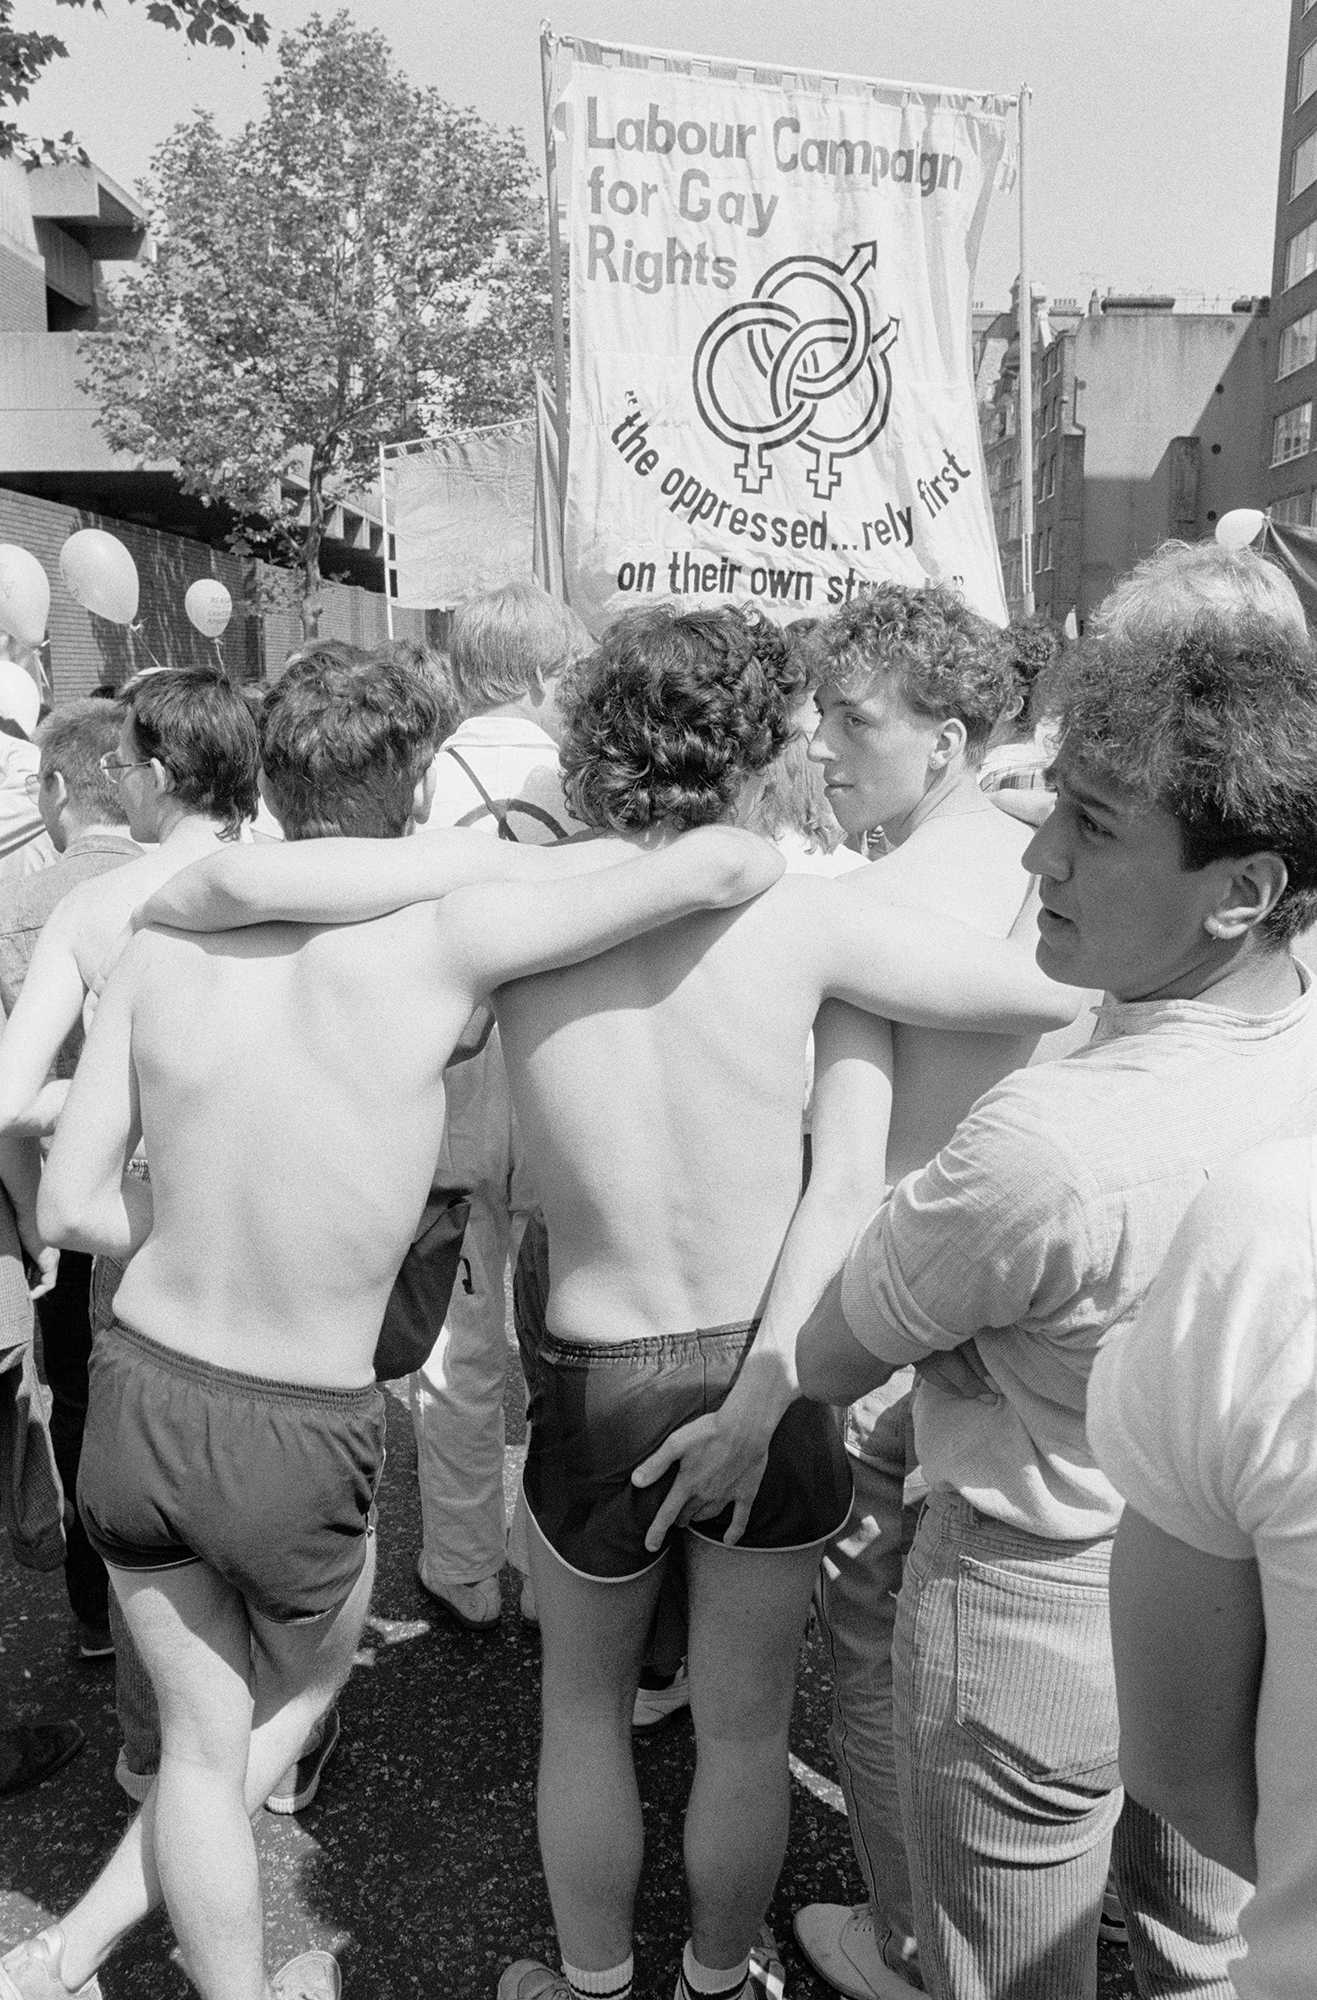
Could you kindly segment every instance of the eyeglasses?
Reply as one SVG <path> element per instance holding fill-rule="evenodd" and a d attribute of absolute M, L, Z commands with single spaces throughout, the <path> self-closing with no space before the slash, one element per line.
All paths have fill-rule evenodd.
<path fill-rule="evenodd" d="M 107 753 L 99 759 L 99 768 L 106 777 L 116 780 L 128 771 L 141 768 L 148 768 L 153 760 L 141 760 L 130 762 L 121 761 L 111 753 Z"/>

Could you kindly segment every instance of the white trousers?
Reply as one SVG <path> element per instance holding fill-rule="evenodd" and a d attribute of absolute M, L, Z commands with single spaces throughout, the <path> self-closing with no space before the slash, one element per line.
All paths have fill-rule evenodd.
<path fill-rule="evenodd" d="M 523 1169 L 497 1029 L 482 1051 L 446 1072 L 447 1116 L 434 1185 L 469 1189 L 471 1206 L 458 1273 L 446 1318 L 425 1366 L 410 1377 L 410 1404 L 417 1447 L 422 1523 L 421 1574 L 432 1587 L 474 1582 L 497 1574 L 505 1562 L 507 1537 L 504 1497 L 504 1404 L 509 1358 L 507 1272 L 534 1201 Z"/>

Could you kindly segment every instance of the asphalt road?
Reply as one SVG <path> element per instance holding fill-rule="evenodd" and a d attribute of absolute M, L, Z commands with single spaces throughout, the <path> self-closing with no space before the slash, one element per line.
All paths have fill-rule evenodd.
<path fill-rule="evenodd" d="M 380 1501 L 379 1566 L 375 1600 L 356 1668 L 339 1701 L 344 1734 L 314 1803 L 296 1820 L 258 1817 L 271 1966 L 315 1944 L 336 1951 L 343 1967 L 345 2000 L 492 2000 L 500 1970 L 516 1956 L 557 1959 L 535 1837 L 534 1777 L 538 1729 L 539 1637 L 520 1621 L 509 1578 L 501 1626 L 490 1635 L 469 1634 L 445 1620 L 414 1578 L 420 1535 L 413 1441 L 406 1408 L 395 1397 L 389 1410 L 389 1455 Z M 87 1748 L 63 1771 L 24 1797 L 0 1804 L 0 1949 L 32 1932 L 78 1896 L 127 1822 L 131 1808 L 112 1778 L 117 1747 L 112 1665 L 77 1662 L 62 1578 L 22 1572 L 0 1553 L 0 1687 L 7 1720 L 75 1718 L 87 1734 Z M 790 1850 L 769 1917 L 782 1950 L 791 2000 L 822 2000 L 831 1990 L 811 1976 L 793 1945 L 790 1914 L 804 1901 L 857 1901 L 861 1891 L 826 1742 L 828 1682 L 821 1646 L 808 1640 L 792 1729 L 793 1805 Z M 637 2000 L 670 2000 L 687 1926 L 680 1853 L 682 1811 L 693 1768 L 692 1731 L 684 1720 L 636 1746 L 647 1833 L 646 1864 L 636 1916 Z M 105 2000 L 180 2000 L 193 1989 L 171 1958 L 172 1934 L 162 1913 L 125 1941 L 101 1975 Z M 1101 1948 L 1103 2000 L 1132 1991 L 1123 1954 Z M 517 1475 L 521 1385 L 509 1389 L 509 1482 Z"/>

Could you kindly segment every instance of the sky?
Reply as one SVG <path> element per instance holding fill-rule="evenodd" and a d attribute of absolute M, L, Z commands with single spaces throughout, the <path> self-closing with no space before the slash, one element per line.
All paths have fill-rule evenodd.
<path fill-rule="evenodd" d="M 552 19 L 557 32 L 719 56 L 1014 94 L 1022 80 L 1033 86 L 1029 164 L 1031 257 L 1034 281 L 1055 298 L 1086 300 L 1092 290 L 1175 292 L 1227 299 L 1269 290 L 1290 0 L 456 0 L 348 0 L 353 19 L 383 32 L 408 77 L 498 124 L 522 127 L 533 159 L 543 161 L 538 30 L 545 3 L 571 8 Z M 29 129 L 58 135 L 71 126 L 99 166 L 132 189 L 169 128 L 204 106 L 227 132 L 260 113 L 262 86 L 275 70 L 274 51 L 196 51 L 147 20 L 144 1 L 105 0 L 103 16 L 42 0 L 18 0 L 14 26 L 61 34 L 71 59 L 55 63 L 20 112 Z M 981 250 L 974 295 L 989 304 L 1005 303 L 1018 262 L 1015 196 L 995 201 Z M 263 0 L 274 38 L 317 11 L 310 0 Z"/>

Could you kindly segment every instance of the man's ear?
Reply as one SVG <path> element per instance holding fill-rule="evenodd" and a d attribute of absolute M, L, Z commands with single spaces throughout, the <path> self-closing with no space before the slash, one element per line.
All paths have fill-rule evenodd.
<path fill-rule="evenodd" d="M 414 790 L 412 814 L 413 825 L 418 826 L 425 824 L 430 816 L 437 784 L 437 774 L 433 760 L 426 767 Z"/>
<path fill-rule="evenodd" d="M 69 790 L 64 774 L 56 768 L 41 774 L 47 781 L 47 796 L 50 802 L 49 809 L 51 817 L 57 817 L 68 802 Z"/>
<path fill-rule="evenodd" d="M 930 769 L 942 770 L 948 767 L 958 754 L 964 753 L 967 742 L 967 733 L 963 721 L 958 717 L 949 717 L 940 725 L 929 760 Z"/>
<path fill-rule="evenodd" d="M 149 763 L 158 794 L 164 795 L 175 789 L 175 780 L 173 775 L 159 758 L 152 758 Z"/>
<path fill-rule="evenodd" d="M 1287 867 L 1279 855 L 1265 851 L 1253 855 L 1224 858 L 1212 865 L 1221 872 L 1221 892 L 1212 909 L 1203 920 L 1205 930 L 1216 940 L 1227 943 L 1237 941 L 1259 925 L 1280 900 L 1288 883 Z"/>

